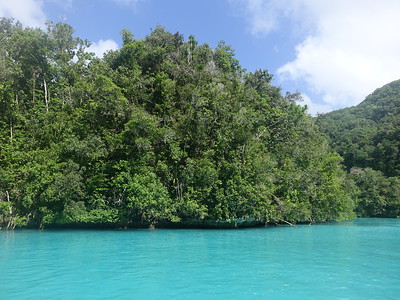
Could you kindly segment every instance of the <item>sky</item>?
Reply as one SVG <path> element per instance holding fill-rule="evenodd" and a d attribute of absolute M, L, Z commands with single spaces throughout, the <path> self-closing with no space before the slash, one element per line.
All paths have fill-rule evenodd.
<path fill-rule="evenodd" d="M 197 41 L 216 47 L 221 40 L 232 47 L 242 67 L 251 72 L 261 69 L 267 69 L 274 77 L 273 84 L 281 87 L 283 92 L 301 92 L 303 99 L 302 105 L 307 105 L 309 113 L 313 115 L 355 105 L 359 103 L 377 88 L 400 78 L 400 0 L 215 0 L 0 0 L 0 16 L 17 19 L 25 26 L 45 28 L 45 20 L 69 23 L 75 30 L 75 36 L 92 41 L 90 50 L 101 56 L 105 51 L 118 49 L 122 44 L 120 33 L 122 29 L 130 29 L 137 39 L 145 38 L 158 24 L 173 33 L 180 32 L 187 40 L 190 35 L 194 35 Z"/>

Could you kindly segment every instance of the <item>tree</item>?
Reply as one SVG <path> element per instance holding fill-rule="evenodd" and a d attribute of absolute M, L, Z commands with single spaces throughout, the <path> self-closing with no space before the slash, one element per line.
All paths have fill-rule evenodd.
<path fill-rule="evenodd" d="M 222 42 L 215 48 L 199 43 L 192 35 L 185 41 L 181 34 L 168 32 L 162 27 L 155 28 L 143 39 L 137 40 L 129 30 L 122 30 L 123 48 L 108 52 L 101 60 L 86 52 L 87 42 L 74 36 L 74 29 L 70 25 L 47 23 L 47 30 L 25 28 L 11 20 L 1 19 L 0 67 L 3 71 L 0 76 L 0 226 L 10 228 L 17 226 L 158 226 L 173 222 L 213 223 L 222 220 L 252 220 L 257 223 L 306 222 L 328 221 L 352 217 L 353 203 L 344 180 L 340 157 L 331 149 L 303 107 L 297 105 L 298 94 L 282 96 L 280 88 L 272 86 L 272 76 L 266 69 L 247 73 L 242 69 L 231 47 Z M 383 152 L 391 137 L 389 133 L 380 141 Z M 388 189 L 392 194 L 397 191 L 395 187 Z"/>

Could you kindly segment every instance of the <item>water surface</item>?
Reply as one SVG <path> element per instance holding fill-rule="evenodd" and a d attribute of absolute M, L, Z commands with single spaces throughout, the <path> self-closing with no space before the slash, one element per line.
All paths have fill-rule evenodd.
<path fill-rule="evenodd" d="M 291 227 L 279 227 L 236 230 L 134 230 L 121 231 L 89 230 L 42 231 L 26 230 L 8 232 L 0 230 L 0 299 L 400 299 L 400 219 L 359 219 L 352 221 L 334 224 Z"/>

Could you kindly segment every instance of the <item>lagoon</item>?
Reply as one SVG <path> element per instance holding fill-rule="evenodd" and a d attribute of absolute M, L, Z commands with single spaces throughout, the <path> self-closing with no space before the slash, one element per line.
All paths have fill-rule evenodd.
<path fill-rule="evenodd" d="M 30 230 L 0 231 L 0 299 L 400 299 L 400 219 L 358 219 L 339 223 L 291 227 L 286 226 L 232 230 L 163 229 L 147 230 Z"/>

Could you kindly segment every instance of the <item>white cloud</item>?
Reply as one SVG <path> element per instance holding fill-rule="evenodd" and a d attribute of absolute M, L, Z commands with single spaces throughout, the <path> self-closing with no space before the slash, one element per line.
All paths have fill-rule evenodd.
<path fill-rule="evenodd" d="M 251 0 L 231 0 L 230 2 L 234 4 L 246 4 L 245 7 L 244 13 L 247 19 L 250 24 L 250 30 L 251 34 L 259 36 L 260 35 L 265 35 L 276 29 L 278 23 L 278 19 L 276 14 L 274 13 L 277 9 L 275 1 Z"/>
<path fill-rule="evenodd" d="M 45 23 L 46 19 L 46 15 L 43 11 L 43 1 L 39 0 L 0 0 L 0 16 L 2 17 L 13 18 L 21 22 L 23 25 L 33 27 L 43 27 Z"/>
<path fill-rule="evenodd" d="M 88 52 L 92 52 L 95 53 L 96 56 L 100 58 L 103 57 L 104 53 L 110 50 L 114 50 L 118 49 L 118 44 L 113 40 L 109 39 L 107 40 L 101 40 L 98 42 L 93 43 L 87 50 Z"/>
<path fill-rule="evenodd" d="M 307 94 L 303 93 L 302 94 L 303 102 L 299 103 L 301 105 L 307 105 L 307 112 L 313 116 L 317 116 L 320 113 L 325 113 L 333 110 L 333 108 L 331 105 L 327 104 L 323 104 L 314 102 Z"/>
<path fill-rule="evenodd" d="M 282 17 L 287 17 L 292 18 L 302 9 L 303 5 L 302 1 L 290 0 L 228 0 L 231 5 L 235 8 L 237 15 L 244 16 L 248 24 L 248 29 L 252 35 L 260 37 L 264 36 L 278 29 L 281 21 Z"/>
<path fill-rule="evenodd" d="M 267 33 L 282 26 L 284 21 L 303 29 L 306 37 L 296 48 L 295 59 L 287 63 L 278 70 L 279 77 L 283 80 L 292 80 L 306 83 L 310 93 L 318 95 L 325 104 L 335 109 L 341 107 L 355 105 L 375 89 L 389 82 L 400 78 L 400 36 L 397 31 L 400 26 L 400 0 L 354 0 L 350 1 L 346 0 L 327 1 L 317 0 L 281 0 L 278 5 L 276 0 L 246 0 L 247 17 L 251 16 L 250 26 L 253 34 L 258 35 L 262 32 Z M 269 21 L 262 24 L 262 15 Z M 282 16 L 288 17 L 282 21 Z"/>

